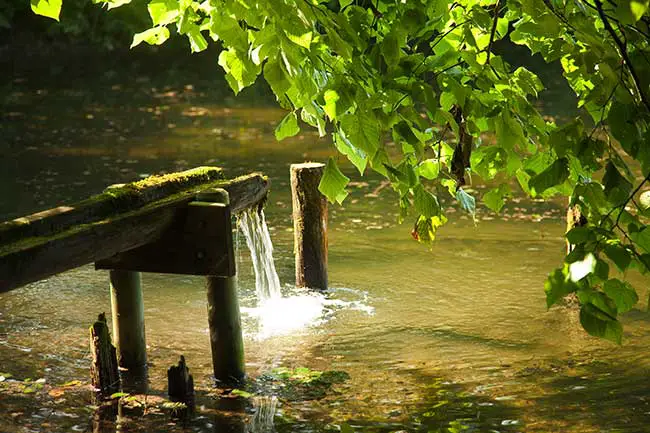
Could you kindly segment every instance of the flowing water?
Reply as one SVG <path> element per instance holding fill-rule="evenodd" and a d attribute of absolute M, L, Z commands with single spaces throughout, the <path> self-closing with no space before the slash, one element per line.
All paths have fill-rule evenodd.
<path fill-rule="evenodd" d="M 204 282 L 200 277 L 145 274 L 143 280 L 151 394 L 143 405 L 122 413 L 118 429 L 114 415 L 105 416 L 91 404 L 87 383 L 89 363 L 87 328 L 99 312 L 110 311 L 108 275 L 88 265 L 0 295 L 0 432 L 155 432 L 398 432 L 650 432 L 650 316 L 647 312 L 647 280 L 632 274 L 628 276 L 640 292 L 641 303 L 623 317 L 625 335 L 622 347 L 585 336 L 572 309 L 545 309 L 544 278 L 563 259 L 563 204 L 514 199 L 499 216 L 479 208 L 477 225 L 449 199 L 443 203 L 451 220 L 430 248 L 412 241 L 409 224 L 397 225 L 397 196 L 377 176 L 360 177 L 351 166 L 343 169 L 353 180 L 344 206 L 329 206 L 329 277 L 332 288 L 324 293 L 301 292 L 290 287 L 294 279 L 289 164 L 306 160 L 324 161 L 333 151 L 330 144 L 309 131 L 277 144 L 272 131 L 284 112 L 213 97 L 211 84 L 180 75 L 163 84 L 153 74 L 93 75 L 93 80 L 67 80 L 64 74 L 51 82 L 14 74 L 7 85 L 0 126 L 0 214 L 6 219 L 82 198 L 111 184 L 134 180 L 144 175 L 208 164 L 223 166 L 230 177 L 257 170 L 268 175 L 273 185 L 265 211 L 278 278 L 253 270 L 261 265 L 243 253 L 237 267 L 251 398 L 219 395 L 212 387 Z M 184 353 L 197 387 L 197 412 L 188 420 L 178 420 L 155 409 L 166 388 L 166 369 Z M 316 387 L 318 372 L 342 372 L 330 386 Z M 280 289 L 282 297 L 261 291 L 258 280 Z M 271 251 L 267 240 L 256 239 L 253 246 Z M 246 216 L 249 232 L 263 223 Z M 240 235 L 240 251 L 247 249 Z"/>
<path fill-rule="evenodd" d="M 273 247 L 272 242 L 266 222 L 263 210 L 251 209 L 241 213 L 238 220 L 238 227 L 244 234 L 251 257 L 251 261 L 254 268 L 256 295 L 260 304 L 275 300 L 281 297 L 280 281 L 275 266 L 273 256 Z"/>

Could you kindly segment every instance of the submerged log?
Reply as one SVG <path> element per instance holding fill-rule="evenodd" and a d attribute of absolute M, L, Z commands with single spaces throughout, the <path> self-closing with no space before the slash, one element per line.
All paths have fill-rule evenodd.
<path fill-rule="evenodd" d="M 133 186 L 141 184 L 137 182 L 109 189 L 101 195 L 59 211 L 53 210 L 8 222 L 0 225 L 0 293 L 11 290 L 31 282 L 89 263 L 108 258 L 118 253 L 144 245 L 158 238 L 177 220 L 179 209 L 184 209 L 197 193 L 207 188 L 218 187 L 231 191 L 231 211 L 235 213 L 256 205 L 264 199 L 268 190 L 268 179 L 259 174 L 253 174 L 230 180 L 212 180 L 221 176 L 219 168 L 205 168 L 200 177 L 184 176 L 191 180 L 189 185 L 171 175 L 162 177 L 150 190 L 145 183 L 138 187 L 142 190 L 140 200 L 133 198 L 139 191 Z M 171 183 L 168 187 L 161 186 L 167 182 Z"/>
<path fill-rule="evenodd" d="M 107 397 L 120 390 L 120 381 L 118 371 L 118 367 L 115 347 L 112 345 L 109 331 L 106 320 L 105 313 L 100 313 L 97 320 L 90 328 L 90 350 L 92 358 L 91 367 L 91 382 L 93 386 L 102 396 Z"/>
<path fill-rule="evenodd" d="M 194 404 L 194 386 L 192 374 L 190 374 L 183 355 L 181 355 L 177 366 L 172 366 L 167 370 L 168 384 L 168 394 L 171 401 L 184 403 L 191 408 Z"/>
<path fill-rule="evenodd" d="M 318 188 L 324 169 L 324 164 L 316 163 L 291 164 L 291 181 L 293 213 L 296 286 L 301 287 L 315 288 L 325 290 L 328 285 L 327 262 L 328 258 L 327 225 L 328 218 L 327 209 L 327 200 L 320 192 Z"/>

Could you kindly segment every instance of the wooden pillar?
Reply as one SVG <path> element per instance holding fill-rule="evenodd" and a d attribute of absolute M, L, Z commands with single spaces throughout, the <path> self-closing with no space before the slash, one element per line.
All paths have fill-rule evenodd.
<path fill-rule="evenodd" d="M 245 378 L 244 357 L 244 350 L 236 281 L 234 276 L 207 276 L 208 317 L 213 367 L 215 378 L 218 382 L 225 384 L 233 384 L 239 382 Z M 201 201 L 224 206 L 228 211 L 229 217 L 229 197 L 228 192 L 222 189 L 214 189 L 197 194 L 197 201 L 190 205 L 201 205 Z M 228 236 L 232 237 L 231 219 L 226 217 L 224 230 L 226 230 Z M 233 242 L 227 242 L 232 249 Z M 232 251 L 230 255 L 235 255 Z"/>
<path fill-rule="evenodd" d="M 94 388 L 99 394 L 97 400 L 98 402 L 102 399 L 120 390 L 120 381 L 116 353 L 116 348 L 113 346 L 107 324 L 105 314 L 100 313 L 97 320 L 90 328 L 90 350 L 92 358 L 91 365 L 91 382 Z"/>
<path fill-rule="evenodd" d="M 327 238 L 327 200 L 320 192 L 318 188 L 324 169 L 324 164 L 318 163 L 304 163 L 300 164 L 292 164 L 290 169 L 293 211 L 296 286 L 326 290 L 328 285 L 327 266 L 328 243 Z"/>
<path fill-rule="evenodd" d="M 579 205 L 573 205 L 569 204 L 567 211 L 567 225 L 566 232 L 568 232 L 574 228 L 583 226 L 588 223 L 587 218 L 582 214 L 581 209 Z M 568 240 L 566 241 L 567 251 L 567 255 L 571 253 L 574 249 L 574 245 L 570 244 Z"/>
<path fill-rule="evenodd" d="M 146 391 L 146 378 L 147 366 L 143 298 L 140 273 L 126 270 L 110 270 L 110 284 L 113 325 L 113 333 L 117 350 L 118 364 L 123 373 L 123 385 L 135 391 Z"/>

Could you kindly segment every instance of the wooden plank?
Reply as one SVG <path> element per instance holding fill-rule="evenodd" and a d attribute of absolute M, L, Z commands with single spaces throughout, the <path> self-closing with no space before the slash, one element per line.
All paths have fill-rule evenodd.
<path fill-rule="evenodd" d="M 9 221 L 0 224 L 0 245 L 5 244 L 29 237 L 50 235 L 79 224 L 85 224 L 114 215 L 119 212 L 126 212 L 140 208 L 150 203 L 181 192 L 188 189 L 218 180 L 224 177 L 221 169 L 217 167 L 200 167 L 189 170 L 160 176 L 151 176 L 140 181 L 127 184 L 109 186 L 101 193 L 77 203 L 61 206 Z"/>
<path fill-rule="evenodd" d="M 259 204 L 265 197 L 269 187 L 267 178 L 259 174 L 252 174 L 231 180 L 214 181 L 189 188 L 183 191 L 126 212 L 115 211 L 113 215 L 91 222 L 80 220 L 73 225 L 68 225 L 62 230 L 51 230 L 45 235 L 22 238 L 14 242 L 0 244 L 0 293 L 14 289 L 21 286 L 76 267 L 108 258 L 118 253 L 142 246 L 155 240 L 174 223 L 180 208 L 184 208 L 200 190 L 214 187 L 227 189 L 231 196 L 231 211 L 235 213 Z"/>

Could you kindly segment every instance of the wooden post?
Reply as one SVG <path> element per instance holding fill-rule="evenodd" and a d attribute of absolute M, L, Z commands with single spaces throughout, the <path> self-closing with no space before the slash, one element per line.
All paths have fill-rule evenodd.
<path fill-rule="evenodd" d="M 190 374 L 183 355 L 181 355 L 177 366 L 172 366 L 167 370 L 168 384 L 168 394 L 171 400 L 185 403 L 189 406 L 193 405 L 194 397 L 194 387 L 192 374 Z"/>
<path fill-rule="evenodd" d="M 245 375 L 243 337 L 242 338 L 240 311 L 238 302 L 236 281 L 234 276 L 207 276 L 208 317 L 213 367 L 215 378 L 218 382 L 225 384 L 232 384 L 242 381 Z M 189 205 L 205 205 L 207 201 L 212 205 L 219 205 L 225 207 L 229 211 L 229 197 L 228 192 L 222 189 L 213 189 L 197 194 L 197 201 Z M 226 223 L 224 229 L 230 238 L 229 246 L 232 250 L 232 230 L 230 218 L 226 218 Z M 234 258 L 234 250 L 228 255 Z"/>
<path fill-rule="evenodd" d="M 576 227 L 580 227 L 586 225 L 588 222 L 586 217 L 582 214 L 581 209 L 579 205 L 573 205 L 569 204 L 567 211 L 567 225 L 566 232 L 568 232 L 572 229 Z M 574 245 L 570 244 L 567 239 L 567 255 L 571 253 L 574 249 Z"/>
<path fill-rule="evenodd" d="M 90 351 L 92 356 L 91 369 L 91 382 L 94 388 L 99 391 L 102 397 L 106 397 L 120 390 L 120 382 L 115 347 L 111 344 L 111 339 L 106 320 L 105 313 L 100 313 L 97 320 L 90 328 Z"/>
<path fill-rule="evenodd" d="M 141 283 L 141 273 L 123 270 L 110 270 L 110 284 L 113 325 L 113 331 L 117 348 L 119 368 L 123 370 L 124 385 L 138 392 L 146 392 L 146 381 L 147 367 L 143 297 Z"/>
<path fill-rule="evenodd" d="M 318 188 L 324 169 L 324 164 L 316 163 L 291 164 L 291 184 L 293 209 L 296 286 L 301 287 L 315 288 L 324 290 L 328 287 L 327 264 L 328 245 L 327 238 L 327 200 L 320 192 Z"/>

